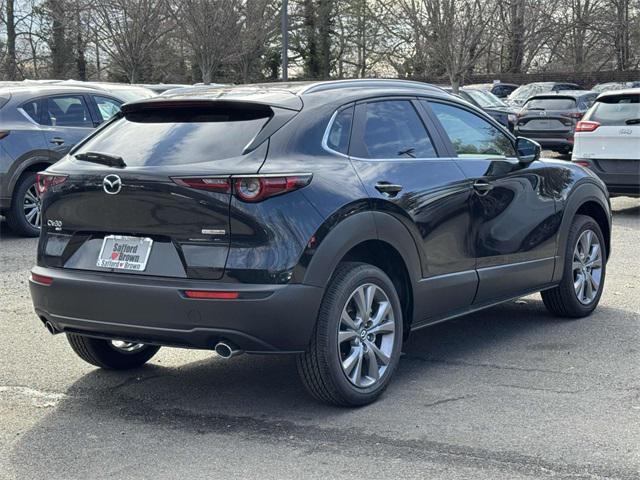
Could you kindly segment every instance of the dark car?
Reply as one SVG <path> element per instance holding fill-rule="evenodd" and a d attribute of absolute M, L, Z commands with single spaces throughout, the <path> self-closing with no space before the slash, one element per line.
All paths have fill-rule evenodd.
<path fill-rule="evenodd" d="M 36 174 L 66 155 L 73 146 L 90 133 L 93 129 L 118 112 L 123 100 L 116 94 L 81 87 L 48 85 L 31 86 L 0 87 L 0 213 L 6 216 L 8 224 L 16 233 L 27 236 L 38 236 L 40 228 L 40 200 L 37 193 Z"/>
<path fill-rule="evenodd" d="M 364 80 L 301 84 L 257 85 L 163 97 L 123 105 L 122 113 L 40 176 L 44 224 L 29 287 L 37 314 L 51 333 L 65 332 L 74 351 L 85 361 L 104 368 L 129 369 L 147 362 L 162 345 L 215 350 L 224 359 L 243 352 L 298 354 L 298 370 L 308 390 L 322 401 L 343 405 L 363 405 L 379 397 L 398 365 L 402 346 L 410 331 L 540 290 L 548 310 L 563 317 L 584 317 L 594 310 L 602 293 L 610 242 L 611 214 L 605 185 L 592 173 L 573 163 L 539 159 L 540 147 L 529 139 L 517 139 L 484 112 L 435 87 L 406 81 Z"/>
<path fill-rule="evenodd" d="M 474 84 L 467 85 L 468 88 L 478 89 L 488 91 L 497 97 L 502 99 L 507 97 L 520 86 L 516 84 L 499 82 L 494 83 Z"/>
<path fill-rule="evenodd" d="M 518 119 L 515 129 L 515 134 L 536 140 L 544 148 L 567 154 L 573 150 L 574 136 L 576 125 L 597 98 L 598 93 L 590 91 L 565 91 L 557 94 L 541 94 L 531 97 L 524 105 L 518 115 Z"/>
<path fill-rule="evenodd" d="M 533 96 L 539 94 L 565 91 L 570 90 L 575 91 L 584 89 L 580 86 L 574 83 L 552 82 L 535 82 L 530 84 L 522 85 L 515 90 L 507 97 L 506 102 L 510 105 L 516 108 L 522 107 L 527 100 Z"/>
<path fill-rule="evenodd" d="M 516 110 L 504 103 L 497 97 L 488 91 L 469 87 L 459 88 L 459 96 L 473 105 L 483 110 L 511 131 L 513 131 L 517 119 Z M 445 89 L 450 92 L 450 88 Z"/>

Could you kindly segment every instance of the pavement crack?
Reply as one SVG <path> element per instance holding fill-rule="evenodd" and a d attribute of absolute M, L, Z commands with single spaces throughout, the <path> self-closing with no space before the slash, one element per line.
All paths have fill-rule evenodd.
<path fill-rule="evenodd" d="M 437 406 L 443 404 L 457 401 L 462 400 L 473 397 L 475 395 L 464 395 L 460 396 L 448 398 L 447 398 L 428 403 L 424 404 L 425 407 L 430 407 Z"/>

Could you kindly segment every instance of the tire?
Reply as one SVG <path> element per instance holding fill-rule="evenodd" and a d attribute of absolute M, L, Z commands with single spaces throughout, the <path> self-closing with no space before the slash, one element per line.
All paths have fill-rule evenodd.
<path fill-rule="evenodd" d="M 606 274 L 606 246 L 602 232 L 596 221 L 592 217 L 581 215 L 576 215 L 571 225 L 567 241 L 562 279 L 559 285 L 552 289 L 541 292 L 542 299 L 548 311 L 559 317 L 578 318 L 589 316 L 597 306 L 603 291 Z M 596 238 L 599 248 L 599 263 L 593 259 L 584 261 L 580 260 L 580 252 L 576 249 L 584 250 L 583 246 L 578 247 L 578 242 L 587 237 L 590 231 Z M 598 288 L 592 296 L 587 295 L 589 282 L 583 281 L 578 285 L 578 281 L 586 278 L 592 278 L 597 279 Z M 585 278 L 585 273 L 581 266 L 591 264 L 591 269 L 585 267 L 589 276 Z M 590 253 L 595 257 L 595 251 L 589 248 Z M 583 288 L 582 295 L 576 288 Z M 574 265 L 574 256 L 576 256 L 576 262 Z M 599 270 L 594 267 L 599 264 Z M 591 288 L 593 294 L 593 282 Z"/>
<path fill-rule="evenodd" d="M 368 404 L 376 400 L 386 388 L 398 364 L 401 352 L 403 333 L 403 321 L 400 301 L 393 283 L 383 271 L 371 265 L 353 262 L 344 262 L 339 265 L 328 286 L 321 304 L 313 337 L 308 350 L 299 356 L 297 361 L 298 371 L 303 383 L 310 394 L 320 401 L 339 406 L 359 406 Z M 372 299 L 369 318 L 370 323 L 361 322 L 357 317 L 358 307 L 367 303 L 365 299 L 367 295 Z M 342 318 L 344 312 L 349 319 Z M 356 298 L 363 298 L 359 304 Z M 359 297 L 358 292 L 362 292 L 363 296 Z"/>
<path fill-rule="evenodd" d="M 69 333 L 66 335 L 69 343 L 76 354 L 82 359 L 88 363 L 104 369 L 110 369 L 125 370 L 140 367 L 153 357 L 161 347 L 149 345 L 134 346 L 139 344 L 128 344 L 131 351 L 126 351 L 126 349 L 116 347 L 111 341 L 87 337 Z"/>
<path fill-rule="evenodd" d="M 30 224 L 25 215 L 25 201 L 27 195 L 33 196 L 33 192 L 29 190 L 36 185 L 36 172 L 29 172 L 22 175 L 15 187 L 10 208 L 7 214 L 7 222 L 13 232 L 22 236 L 31 237 L 38 237 L 41 229 Z M 37 218 L 40 218 L 39 208 L 39 198 L 37 201 Z"/>

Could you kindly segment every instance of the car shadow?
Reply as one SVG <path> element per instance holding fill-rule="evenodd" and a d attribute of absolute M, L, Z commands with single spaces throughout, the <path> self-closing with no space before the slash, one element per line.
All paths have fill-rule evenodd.
<path fill-rule="evenodd" d="M 52 478 L 61 478 L 56 469 L 76 465 L 86 468 L 85 459 L 77 454 L 91 438 L 107 443 L 101 455 L 107 455 L 111 444 L 118 441 L 117 434 L 128 435 L 122 428 L 130 429 L 145 438 L 157 432 L 178 431 L 188 435 L 230 433 L 272 441 L 274 434 L 285 439 L 320 435 L 327 430 L 351 429 L 358 418 L 375 418 L 394 408 L 422 408 L 419 402 L 429 395 L 428 389 L 422 386 L 419 399 L 410 391 L 411 384 L 436 375 L 444 375 L 452 362 L 464 368 L 512 345 L 520 345 L 546 328 L 578 328 L 574 322 L 560 322 L 547 314 L 539 298 L 532 296 L 415 332 L 405 346 L 398 370 L 387 392 L 374 404 L 358 409 L 334 408 L 315 401 L 307 394 L 298 378 L 294 356 L 261 356 L 245 355 L 226 361 L 216 356 L 174 367 L 168 367 L 155 363 L 127 372 L 94 370 L 81 377 L 57 399 L 54 409 L 23 433 L 10 454 L 12 463 L 21 467 L 16 469 L 18 478 L 33 479 L 38 471 L 50 471 Z M 148 448 L 136 445 L 134 449 Z M 45 368 L 55 368 L 52 363 Z"/>

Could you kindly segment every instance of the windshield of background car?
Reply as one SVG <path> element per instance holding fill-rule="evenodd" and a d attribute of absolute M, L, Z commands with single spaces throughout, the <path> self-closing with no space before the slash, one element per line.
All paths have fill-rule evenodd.
<path fill-rule="evenodd" d="M 626 94 L 622 95 L 616 95 L 606 96 L 599 98 L 585 118 L 587 120 L 599 122 L 603 126 L 620 126 L 627 125 L 626 121 L 637 119 L 640 121 L 640 94 Z"/>
<path fill-rule="evenodd" d="M 576 100 L 572 98 L 533 98 L 527 101 L 528 102 L 524 105 L 524 109 L 547 110 L 568 110 L 576 108 Z"/>
<path fill-rule="evenodd" d="M 125 103 L 149 98 L 156 96 L 156 95 L 153 91 L 143 88 L 137 88 L 135 89 L 118 89 L 113 91 L 113 94 L 123 100 Z"/>
<path fill-rule="evenodd" d="M 468 95 L 482 108 L 501 107 L 506 107 L 506 104 L 503 102 L 496 96 L 490 92 L 481 90 L 465 90 Z"/>
<path fill-rule="evenodd" d="M 528 85 L 524 85 L 520 87 L 513 91 L 509 97 L 510 99 L 519 100 L 525 100 L 530 97 L 536 94 L 545 92 L 550 90 L 550 88 L 544 85 L 538 84 L 530 84 Z"/>

